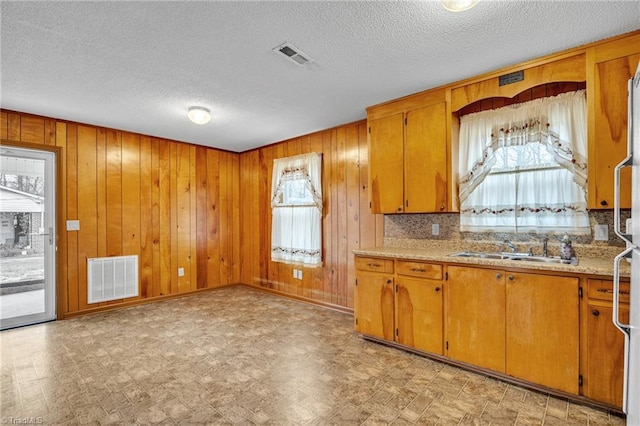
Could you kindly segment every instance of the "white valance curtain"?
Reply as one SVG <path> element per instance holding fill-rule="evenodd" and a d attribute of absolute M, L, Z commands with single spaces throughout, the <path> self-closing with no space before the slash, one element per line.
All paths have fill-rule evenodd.
<path fill-rule="evenodd" d="M 321 153 L 310 153 L 301 155 L 274 160 L 272 180 L 272 195 L 271 199 L 272 213 L 272 236 L 271 259 L 278 262 L 295 263 L 302 264 L 306 266 L 320 266 L 322 262 L 322 231 L 321 227 L 323 210 L 321 174 L 322 162 Z"/>
<path fill-rule="evenodd" d="M 590 230 L 586 204 L 587 178 L 587 129 L 586 92 L 582 90 L 461 117 L 459 160 L 460 179 L 461 231 L 489 231 L 588 234 Z"/>

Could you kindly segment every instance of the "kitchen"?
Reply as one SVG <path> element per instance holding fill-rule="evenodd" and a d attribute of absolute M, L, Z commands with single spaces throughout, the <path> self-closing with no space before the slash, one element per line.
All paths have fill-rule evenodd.
<path fill-rule="evenodd" d="M 371 213 L 368 174 L 374 158 L 367 146 L 368 124 L 362 121 L 291 139 L 285 142 L 238 154 L 142 135 L 18 112 L 2 110 L 2 139 L 59 146 L 67 152 L 63 164 L 63 205 L 67 206 L 66 219 L 78 219 L 82 225 L 78 232 L 63 233 L 59 247 L 62 264 L 73 266 L 59 270 L 60 294 L 58 308 L 59 318 L 133 305 L 140 299 L 159 300 L 164 296 L 239 283 L 255 286 L 349 312 L 353 308 L 356 268 L 353 250 L 390 244 L 393 240 L 464 239 L 457 229 L 453 179 L 446 179 L 445 208 L 428 215 L 384 215 Z M 325 201 L 323 220 L 324 246 L 324 266 L 320 268 L 302 268 L 298 278 L 293 278 L 293 266 L 269 261 L 270 192 L 269 188 L 270 168 L 273 159 L 307 152 L 322 152 Z M 137 252 L 141 256 L 141 297 L 101 303 L 98 307 L 87 304 L 86 267 L 81 260 L 85 257 L 112 256 Z M 562 57 L 568 64 L 563 67 L 582 75 L 575 80 L 586 82 L 586 90 L 599 87 L 595 75 L 598 45 L 585 54 L 581 69 L 569 61 L 584 54 L 577 48 L 457 83 L 461 87 L 524 69 L 538 69 Z M 597 189 L 608 191 L 612 177 L 603 172 L 620 159 L 606 157 L 607 147 L 602 152 L 588 157 L 597 163 L 589 169 L 589 202 L 594 223 L 613 224 L 613 214 L 601 202 L 613 203 L 613 194 L 605 193 L 600 199 L 591 197 Z M 611 39 L 613 48 L 606 48 L 602 68 L 607 69 L 608 61 L 631 61 L 637 54 L 637 32 L 627 38 Z M 611 249 L 608 243 L 595 243 L 589 239 L 574 241 L 576 251 L 581 257 L 585 246 L 601 244 L 613 252 L 618 247 L 610 227 Z M 532 243 L 511 237 L 517 247 L 531 245 L 540 250 L 541 242 Z M 546 85 L 549 75 L 557 75 L 552 67 L 540 74 Z M 181 266 L 186 266 L 182 277 L 170 272 Z M 139 182 L 134 191 L 122 191 L 132 182 Z M 560 241 L 551 241 L 550 248 L 555 255 Z M 619 78 L 625 86 L 619 90 L 626 94 L 626 77 Z M 592 120 L 595 132 L 604 131 Z M 158 211 L 144 207 L 158 204 Z M 590 187 L 604 181 L 603 188 Z M 624 120 L 624 114 L 617 114 L 618 120 Z"/>

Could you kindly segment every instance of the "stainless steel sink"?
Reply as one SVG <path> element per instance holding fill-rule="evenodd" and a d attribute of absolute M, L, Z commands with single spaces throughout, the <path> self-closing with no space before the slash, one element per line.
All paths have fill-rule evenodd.
<path fill-rule="evenodd" d="M 523 253 L 508 253 L 502 252 L 498 253 L 484 252 L 462 251 L 464 252 L 453 253 L 448 256 L 455 257 L 476 258 L 498 260 L 507 260 L 527 262 L 558 264 L 567 264 L 578 265 L 578 259 L 567 260 L 556 257 L 536 256 Z"/>
<path fill-rule="evenodd" d="M 466 257 L 475 258 L 496 259 L 500 260 L 503 259 L 507 259 L 510 257 L 502 253 L 475 252 L 464 251 L 464 252 L 455 253 L 448 255 L 454 257 Z"/>
<path fill-rule="evenodd" d="M 572 264 L 577 265 L 577 259 L 568 260 L 566 259 L 562 259 L 559 257 L 530 256 L 517 257 L 515 256 L 510 258 L 510 260 L 518 261 L 533 262 L 549 263 L 558 264 Z"/>

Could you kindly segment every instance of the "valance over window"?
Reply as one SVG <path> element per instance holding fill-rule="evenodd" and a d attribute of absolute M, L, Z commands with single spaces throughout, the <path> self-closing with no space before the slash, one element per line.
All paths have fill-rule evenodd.
<path fill-rule="evenodd" d="M 587 178 L 586 95 L 584 90 L 468 115 L 461 117 L 459 161 L 460 179 L 461 231 L 480 231 L 531 232 L 588 234 L 590 230 L 586 205 Z"/>
<path fill-rule="evenodd" d="M 302 264 L 306 266 L 318 266 L 322 264 L 322 234 L 321 225 L 323 208 L 322 199 L 321 169 L 322 165 L 321 154 L 315 153 L 301 155 L 274 160 L 273 170 L 271 203 L 272 209 L 272 240 L 271 257 L 273 261 Z"/>

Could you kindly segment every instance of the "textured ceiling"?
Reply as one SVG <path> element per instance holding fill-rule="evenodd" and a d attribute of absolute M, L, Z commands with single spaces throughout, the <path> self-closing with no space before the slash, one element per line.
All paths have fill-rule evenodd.
<path fill-rule="evenodd" d="M 482 1 L 474 8 L 464 13 L 449 13 L 435 1 L 397 2 L 324 1 L 196 2 L 112 2 L 14 2 L 0 1 L 0 41 L 0 104 L 2 108 L 82 122 L 236 151 L 245 150 L 364 118 L 367 106 L 551 53 L 640 28 L 640 1 Z M 288 41 L 315 60 L 303 68 L 275 54 L 271 49 Z M 212 110 L 213 120 L 200 127 L 187 121 L 187 107 L 200 104 Z"/>

